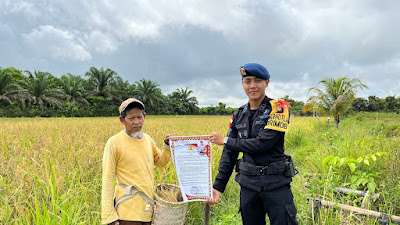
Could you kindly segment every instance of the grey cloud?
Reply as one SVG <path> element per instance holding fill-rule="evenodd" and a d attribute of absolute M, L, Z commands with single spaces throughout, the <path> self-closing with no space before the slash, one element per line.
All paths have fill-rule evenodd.
<path fill-rule="evenodd" d="M 34 3 L 26 1 L 15 0 L 11 1 L 10 0 L 6 0 L 2 2 L 1 1 L 0 6 L 3 10 L 3 14 L 7 15 L 8 14 L 23 14 L 32 17 L 36 17 L 40 15 L 41 14 L 37 11 L 35 6 Z"/>
<path fill-rule="evenodd" d="M 247 101 L 240 84 L 239 66 L 249 62 L 257 62 L 265 65 L 271 74 L 271 85 L 266 93 L 274 98 L 289 94 L 293 99 L 304 100 L 309 96 L 308 88 L 317 85 L 321 78 L 339 76 L 359 77 L 371 87 L 359 95 L 386 95 L 399 93 L 399 75 L 400 29 L 396 24 L 400 16 L 397 11 L 400 3 L 394 0 L 379 2 L 358 0 L 352 1 L 341 0 L 331 1 L 247 1 L 243 0 L 164 2 L 143 0 L 136 1 L 55 1 L 37 0 L 33 1 L 7 0 L 0 3 L 0 46 L 10 54 L 0 54 L 1 67 L 12 66 L 23 69 L 40 69 L 59 75 L 69 72 L 82 75 L 90 66 L 111 68 L 131 83 L 143 78 L 155 81 L 165 90 L 172 91 L 180 87 L 189 87 L 202 105 L 216 104 L 220 101 L 229 101 L 228 105 L 240 106 Z M 207 80 L 205 88 L 198 88 L 196 83 Z"/>
<path fill-rule="evenodd" d="M 58 29 L 50 25 L 41 26 L 37 29 L 32 30 L 29 34 L 23 34 L 22 36 L 28 46 L 32 46 L 36 53 L 42 57 L 47 57 L 49 54 L 53 59 L 60 60 L 71 60 L 86 61 L 91 59 L 91 55 L 86 49 L 85 44 L 80 38 L 69 32 Z"/>

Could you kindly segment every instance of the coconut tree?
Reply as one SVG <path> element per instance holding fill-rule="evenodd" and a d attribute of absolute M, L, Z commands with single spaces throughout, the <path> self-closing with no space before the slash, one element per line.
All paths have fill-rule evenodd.
<path fill-rule="evenodd" d="M 159 84 L 150 80 L 147 80 L 143 78 L 138 82 L 135 82 L 136 86 L 134 93 L 134 96 L 139 99 L 145 104 L 147 109 L 152 112 L 155 112 L 163 96 L 160 87 L 159 89 Z"/>
<path fill-rule="evenodd" d="M 339 126 L 341 116 L 345 114 L 351 107 L 352 103 L 355 98 L 356 92 L 360 89 L 369 88 L 364 84 L 363 84 L 359 78 L 350 79 L 347 77 L 340 77 L 336 79 L 332 78 L 326 78 L 318 83 L 321 84 L 325 87 L 321 89 L 314 87 L 309 89 L 314 95 L 309 98 L 304 108 L 304 111 L 315 111 L 324 114 L 326 114 L 334 118 L 336 128 L 340 127 Z"/>
<path fill-rule="evenodd" d="M 135 84 L 131 84 L 127 81 L 125 81 L 119 76 L 117 76 L 114 81 L 110 84 L 111 86 L 110 90 L 113 94 L 118 102 L 120 102 L 130 97 L 134 94 L 136 86 Z"/>
<path fill-rule="evenodd" d="M 179 88 L 181 89 L 176 89 L 176 91 L 172 92 L 169 96 L 172 100 L 174 107 L 175 111 L 179 113 L 180 114 L 193 114 L 197 113 L 199 109 L 198 108 L 197 106 L 198 102 L 196 98 L 197 97 L 190 97 L 190 96 L 193 92 L 194 91 L 187 89 L 189 88 L 182 89 L 184 88 Z"/>
<path fill-rule="evenodd" d="M 89 104 L 87 100 L 85 98 L 86 91 L 84 87 L 86 81 L 79 76 L 73 75 L 69 73 L 61 76 L 60 81 L 60 86 L 62 90 L 63 90 L 67 101 L 68 101 L 75 102 L 73 101 L 80 102 L 85 104 Z"/>
<path fill-rule="evenodd" d="M 63 97 L 63 90 L 56 88 L 55 78 L 51 74 L 47 72 L 37 71 L 35 70 L 33 74 L 29 71 L 25 71 L 27 76 L 23 78 L 25 81 L 23 85 L 25 97 L 27 99 L 31 102 L 39 107 L 41 111 L 44 111 L 45 106 L 48 106 L 57 108 L 61 108 L 62 104 L 61 100 Z"/>
<path fill-rule="evenodd" d="M 23 91 L 22 90 L 19 85 L 21 82 L 23 78 L 22 72 L 12 67 L 6 68 L 1 68 L 0 66 L 0 101 L 7 102 L 5 103 L 11 104 L 13 99 L 17 98 Z"/>
<path fill-rule="evenodd" d="M 91 88 L 91 90 L 89 90 L 89 94 L 92 95 L 101 96 L 107 98 L 113 98 L 114 96 L 112 91 L 111 90 L 111 85 L 115 80 L 117 76 L 118 76 L 116 72 L 108 68 L 106 69 L 105 70 L 102 66 L 100 69 L 94 68 L 96 67 L 91 67 L 84 75 L 89 77 L 88 81 Z"/>

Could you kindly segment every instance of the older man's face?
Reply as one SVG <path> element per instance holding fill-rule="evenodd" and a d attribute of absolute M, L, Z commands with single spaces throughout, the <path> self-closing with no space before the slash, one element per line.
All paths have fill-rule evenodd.
<path fill-rule="evenodd" d="M 138 108 L 133 108 L 127 112 L 127 114 L 125 118 L 120 117 L 120 120 L 121 122 L 125 127 L 127 133 L 130 134 L 137 132 L 140 132 L 143 126 L 145 118 L 145 115 L 144 115 L 142 110 Z"/>

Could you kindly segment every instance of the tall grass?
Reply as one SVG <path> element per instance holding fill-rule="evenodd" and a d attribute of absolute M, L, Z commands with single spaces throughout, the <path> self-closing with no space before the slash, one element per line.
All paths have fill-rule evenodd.
<path fill-rule="evenodd" d="M 101 162 L 104 145 L 108 138 L 123 129 L 117 118 L 0 118 L 0 224 L 100 224 Z M 338 131 L 333 124 L 326 123 L 326 118 L 292 118 L 289 132 L 286 136 L 286 150 L 293 158 L 300 173 L 294 179 L 292 185 L 300 224 L 308 224 L 313 222 L 307 201 L 308 197 L 320 198 L 358 206 L 361 200 L 353 196 L 340 196 L 332 190 L 333 186 L 345 181 L 338 178 L 343 170 L 334 171 L 321 164 L 328 155 L 356 158 L 380 151 L 387 151 L 388 155 L 377 161 L 372 169 L 381 172 L 377 191 L 385 196 L 381 203 L 371 204 L 368 208 L 390 214 L 399 215 L 400 178 L 400 148 L 400 122 L 397 114 L 357 114 L 343 120 Z M 144 129 L 161 147 L 163 138 L 166 134 L 181 135 L 206 135 L 214 131 L 226 134 L 230 116 L 146 116 Z M 241 224 L 241 219 L 238 213 L 240 186 L 233 181 L 233 175 L 231 180 L 217 205 L 211 207 L 211 217 L 210 224 Z M 361 217 L 332 209 L 322 209 L 318 224 L 335 224 L 339 221 L 349 224 L 375 224 L 377 219 Z M 204 203 L 194 202 L 189 204 L 186 224 L 204 224 Z M 156 168 L 156 183 L 169 183 L 178 184 L 174 167 L 172 163 L 163 168 Z M 213 161 L 212 166 L 213 176 L 216 177 L 222 147 L 213 146 Z M 309 176 L 309 174 L 321 174 L 318 176 Z M 309 187 L 304 186 L 305 181 L 309 183 Z"/>
<path fill-rule="evenodd" d="M 400 128 L 400 121 L 397 114 L 371 113 L 361 113 L 342 119 L 339 130 L 331 123 L 327 123 L 327 118 L 313 119 L 307 122 L 309 130 L 301 129 L 300 131 L 303 135 L 288 132 L 286 149 L 293 157 L 301 173 L 294 178 L 293 187 L 296 203 L 299 213 L 300 224 L 377 224 L 377 219 L 364 217 L 333 209 L 322 209 L 320 218 L 317 223 L 312 220 L 309 207 L 306 203 L 308 197 L 318 198 L 359 207 L 364 198 L 351 195 L 341 195 L 334 191 L 334 187 L 350 181 L 349 171 L 344 167 L 337 170 L 324 166 L 322 163 L 325 158 L 331 155 L 350 158 L 359 158 L 378 152 L 385 152 L 389 153 L 368 166 L 364 165 L 359 170 L 380 173 L 380 177 L 375 179 L 378 185 L 376 192 L 384 195 L 384 199 L 371 204 L 366 208 L 391 215 L 399 215 L 400 211 L 399 165 L 400 133 L 397 133 Z M 292 145 L 291 142 L 296 142 L 299 136 L 303 136 L 301 145 Z M 309 187 L 304 187 L 305 182 L 309 182 Z"/>

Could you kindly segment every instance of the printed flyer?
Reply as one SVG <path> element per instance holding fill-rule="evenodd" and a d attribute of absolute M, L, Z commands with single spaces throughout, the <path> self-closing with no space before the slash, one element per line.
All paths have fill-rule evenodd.
<path fill-rule="evenodd" d="M 212 160 L 211 155 L 211 143 L 209 140 L 210 136 L 206 135 L 200 136 L 174 136 L 170 138 L 170 147 L 172 155 L 172 159 L 175 167 L 184 202 L 199 201 L 204 201 L 208 198 L 212 198 L 212 183 L 211 164 Z"/>

